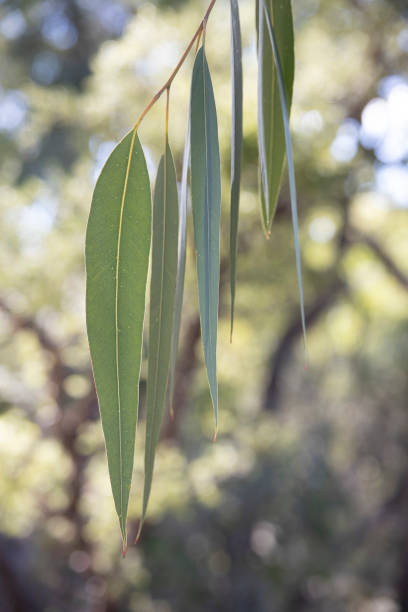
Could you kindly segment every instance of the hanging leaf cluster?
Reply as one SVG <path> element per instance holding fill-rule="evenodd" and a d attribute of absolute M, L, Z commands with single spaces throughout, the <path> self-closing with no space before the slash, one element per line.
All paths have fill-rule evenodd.
<path fill-rule="evenodd" d="M 151 269 L 150 282 L 144 483 L 139 536 L 145 519 L 152 485 L 156 449 L 166 405 L 173 411 L 173 394 L 183 297 L 186 256 L 187 202 L 191 192 L 202 343 L 217 433 L 218 419 L 217 347 L 220 264 L 221 173 L 216 104 L 205 47 L 205 34 L 209 17 L 216 0 L 212 0 L 203 19 L 171 76 L 143 112 L 132 130 L 115 148 L 102 170 L 94 191 L 86 235 L 86 268 L 87 276 L 86 309 L 88 337 L 104 435 L 113 497 L 122 535 L 124 554 L 127 546 L 126 522 L 132 476 L 139 400 L 139 385 L 149 264 Z M 258 67 L 258 132 L 261 217 L 265 233 L 269 237 L 279 194 L 284 163 L 287 158 L 303 331 L 305 329 L 295 183 L 289 124 L 294 74 L 294 45 L 291 0 L 256 0 L 256 20 Z M 243 139 L 243 93 L 242 48 L 238 0 L 230 0 L 231 18 L 232 133 L 231 140 L 230 241 L 231 334 L 233 329 L 236 282 L 239 208 Z M 173 80 L 195 44 L 196 51 L 192 79 L 180 192 L 168 134 L 168 120 L 170 93 Z M 157 171 L 153 201 L 145 157 L 138 135 L 140 123 L 163 93 L 167 95 L 164 150 Z"/>

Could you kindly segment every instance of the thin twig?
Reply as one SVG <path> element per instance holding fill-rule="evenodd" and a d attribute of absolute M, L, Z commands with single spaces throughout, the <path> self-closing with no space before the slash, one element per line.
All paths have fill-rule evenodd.
<path fill-rule="evenodd" d="M 144 118 L 165 91 L 170 89 L 172 83 L 184 62 L 197 38 L 200 37 L 205 27 L 211 12 L 215 4 L 216 0 L 211 0 L 211 1 L 204 16 L 197 29 L 180 59 L 174 70 L 166 82 L 161 88 L 153 97 L 152 99 L 143 111 L 136 122 L 133 130 L 136 132 Z"/>
<path fill-rule="evenodd" d="M 384 249 L 382 245 L 371 236 L 368 235 L 353 227 L 349 227 L 347 232 L 346 239 L 351 243 L 358 244 L 362 244 L 368 247 L 373 253 L 382 263 L 391 276 L 395 279 L 404 290 L 408 290 L 408 275 L 402 270 L 398 266 L 392 258 Z"/>

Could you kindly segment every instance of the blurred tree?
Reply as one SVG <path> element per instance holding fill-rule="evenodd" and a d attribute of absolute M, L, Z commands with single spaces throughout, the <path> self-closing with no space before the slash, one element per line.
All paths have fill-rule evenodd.
<path fill-rule="evenodd" d="M 257 195 L 256 108 L 256 68 L 253 1 L 241 0 L 245 81 L 245 134 L 235 334 L 229 345 L 228 263 L 229 77 L 228 3 L 218 2 L 206 36 L 219 113 L 224 179 L 221 308 L 219 357 L 221 422 L 218 444 L 211 446 L 212 417 L 199 344 L 196 289 L 192 267 L 187 268 L 186 304 L 177 376 L 175 420 L 165 425 L 157 462 L 150 517 L 142 540 L 122 563 L 85 334 L 83 244 L 92 187 L 105 158 L 170 71 L 202 13 L 203 3 L 135 3 L 90 0 L 10 2 L 0 2 L 0 178 L 2 242 L 0 248 L 0 411 L 0 609 L 6 611 L 246 611 L 392 612 L 408 610 L 408 421 L 407 417 L 408 195 L 408 24 L 405 3 L 382 0 L 300 0 L 295 3 L 297 62 L 292 128 L 295 146 L 309 333 L 310 364 L 304 371 L 287 188 L 283 190 L 270 242 L 261 239 Z M 180 170 L 190 73 L 188 65 L 174 85 L 170 136 Z M 154 175 L 162 140 L 160 107 L 142 128 L 150 170 Z M 142 479 L 142 437 L 139 433 L 130 515 L 134 534 Z M 143 363 L 141 391 L 143 404 L 146 367 Z"/>

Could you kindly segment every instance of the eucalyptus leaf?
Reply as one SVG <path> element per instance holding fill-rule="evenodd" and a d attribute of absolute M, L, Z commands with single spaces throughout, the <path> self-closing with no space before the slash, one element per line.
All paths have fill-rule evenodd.
<path fill-rule="evenodd" d="M 174 414 L 173 402 L 174 398 L 175 375 L 180 331 L 182 306 L 183 302 L 185 274 L 186 254 L 187 218 L 188 190 L 188 174 L 190 159 L 190 120 L 188 117 L 187 130 L 183 157 L 182 176 L 179 203 L 179 223 L 178 246 L 178 262 L 174 316 L 170 368 L 168 386 L 168 401 L 170 409 L 170 415 Z"/>
<path fill-rule="evenodd" d="M 212 83 L 204 49 L 202 46 L 196 55 L 192 78 L 190 112 L 191 130 L 191 187 L 195 243 L 197 254 L 197 269 L 201 328 L 205 359 L 215 416 L 216 428 L 218 424 L 218 390 L 216 366 L 219 288 L 220 225 L 221 183 L 217 117 Z"/>
<path fill-rule="evenodd" d="M 230 278 L 231 300 L 231 339 L 233 330 L 236 287 L 236 275 L 237 243 L 239 211 L 241 169 L 243 134 L 243 86 L 242 63 L 242 45 L 239 13 L 238 0 L 230 0 L 231 12 L 231 43 L 232 85 L 232 128 L 231 151 L 231 199 L 230 222 Z"/>
<path fill-rule="evenodd" d="M 265 48 L 264 41 L 264 18 L 263 5 L 257 1 L 257 6 L 258 54 L 258 68 L 257 91 L 258 130 L 259 167 L 261 200 L 261 213 L 264 230 L 268 236 L 269 216 L 269 191 L 267 170 L 268 166 L 265 139 L 265 131 L 264 108 L 263 100 L 264 98 L 263 90 L 264 86 L 263 69 L 264 63 L 264 52 Z"/>
<path fill-rule="evenodd" d="M 304 302 L 299 234 L 298 223 L 297 200 L 295 176 L 292 147 L 290 134 L 289 115 L 289 110 L 286 95 L 284 77 L 276 33 L 272 23 L 271 15 L 265 0 L 258 0 L 263 5 L 269 37 L 273 52 L 280 97 L 282 118 L 284 126 L 284 133 L 286 150 L 288 162 L 288 169 L 290 193 L 293 226 L 295 246 L 297 272 L 300 300 L 301 318 L 304 341 L 306 349 L 306 329 L 304 307 Z"/>
<path fill-rule="evenodd" d="M 289 116 L 292 101 L 294 74 L 294 38 L 291 0 L 257 0 L 258 58 L 259 63 L 258 84 L 258 126 L 261 174 L 261 192 L 262 216 L 266 233 L 269 235 L 280 191 L 281 180 L 285 158 L 285 138 L 277 71 L 274 59 L 274 55 L 270 39 L 265 33 L 264 15 L 259 4 L 264 5 L 269 16 L 275 32 L 276 42 L 279 53 L 286 100 L 286 104 Z"/>
<path fill-rule="evenodd" d="M 126 520 L 132 473 L 138 409 L 139 383 L 146 286 L 151 238 L 151 197 L 149 177 L 142 148 L 137 134 L 134 130 L 120 142 L 111 154 L 100 175 L 94 191 L 86 236 L 86 266 L 87 278 L 86 305 L 87 327 L 95 381 L 105 439 L 110 477 L 115 506 L 119 518 L 125 551 L 126 547 Z"/>
<path fill-rule="evenodd" d="M 155 185 L 153 215 L 152 266 L 150 297 L 149 343 L 147 391 L 147 401 L 144 490 L 142 514 L 138 533 L 139 537 L 145 517 L 151 489 L 156 449 L 163 417 L 170 363 L 172 333 L 174 321 L 174 311 L 178 253 L 178 197 L 176 173 L 172 154 L 167 140 L 165 152 L 160 161 Z"/>

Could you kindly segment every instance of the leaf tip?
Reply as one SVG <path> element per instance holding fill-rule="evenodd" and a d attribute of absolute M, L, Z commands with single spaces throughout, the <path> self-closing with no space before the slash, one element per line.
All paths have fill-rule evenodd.
<path fill-rule="evenodd" d="M 266 240 L 269 240 L 271 236 L 271 229 L 267 227 L 266 228 L 264 224 L 263 227 L 263 229 Z"/>
<path fill-rule="evenodd" d="M 309 370 L 309 355 L 307 345 L 306 336 L 304 336 L 304 370 L 307 371 Z"/>
<path fill-rule="evenodd" d="M 143 523 L 143 519 L 140 519 L 140 520 L 136 537 L 134 543 L 134 544 L 138 544 L 139 540 L 140 540 Z"/>
<path fill-rule="evenodd" d="M 127 543 L 125 540 L 123 543 L 122 554 L 122 558 L 125 558 L 127 553 Z"/>

